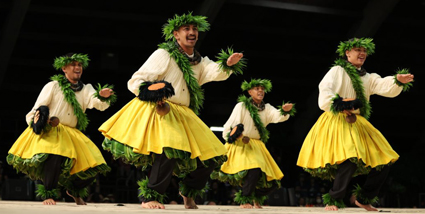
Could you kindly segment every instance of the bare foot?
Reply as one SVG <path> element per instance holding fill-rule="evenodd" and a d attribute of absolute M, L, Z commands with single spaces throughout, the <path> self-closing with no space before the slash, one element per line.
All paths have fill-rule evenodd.
<path fill-rule="evenodd" d="M 73 198 L 77 205 L 87 205 L 85 201 L 80 197 L 75 197 L 72 195 L 67 191 L 66 190 L 67 195 L 68 195 Z"/>
<path fill-rule="evenodd" d="M 47 199 L 43 201 L 43 205 L 56 205 L 56 204 L 55 200 L 54 200 L 50 198 L 48 199 Z"/>
<path fill-rule="evenodd" d="M 164 205 L 160 203 L 157 201 L 151 201 L 147 202 L 142 202 L 141 206 L 143 207 L 141 208 L 154 209 L 165 209 Z"/>
<path fill-rule="evenodd" d="M 334 205 L 326 205 L 325 208 L 325 210 L 330 211 L 338 211 L 338 207 Z"/>
<path fill-rule="evenodd" d="M 369 204 L 365 205 L 364 205 L 360 203 L 356 200 L 355 203 L 357 206 L 365 209 L 368 211 L 377 211 L 379 210 Z"/>
<path fill-rule="evenodd" d="M 253 207 L 251 204 L 247 203 L 246 204 L 242 204 L 241 203 L 240 208 L 247 209 L 252 209 Z"/>
<path fill-rule="evenodd" d="M 254 204 L 253 208 L 260 209 L 262 209 L 262 206 L 259 204 L 261 203 L 259 203 L 255 201 L 254 200 Z"/>
<path fill-rule="evenodd" d="M 180 193 L 180 194 L 183 198 L 184 202 L 184 205 L 186 209 L 198 209 L 198 208 L 194 200 L 192 199 L 194 198 L 191 198 L 184 196 Z"/>

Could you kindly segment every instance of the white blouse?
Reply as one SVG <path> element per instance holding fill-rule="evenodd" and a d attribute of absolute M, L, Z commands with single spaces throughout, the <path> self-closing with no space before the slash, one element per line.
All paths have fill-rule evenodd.
<path fill-rule="evenodd" d="M 328 72 L 321 81 L 319 85 L 319 97 L 318 101 L 320 109 L 326 111 L 330 111 L 332 103 L 332 99 L 338 94 L 343 98 L 357 98 L 351 80 L 349 76 L 345 71 L 343 67 L 339 66 L 333 66 Z M 379 75 L 375 73 L 366 73 L 365 75 L 360 77 L 363 83 L 366 99 L 369 100 L 371 95 L 375 94 L 387 97 L 394 97 L 400 94 L 403 88 L 394 83 L 394 76 L 388 76 L 383 78 Z"/>
<path fill-rule="evenodd" d="M 250 113 L 242 102 L 239 102 L 234 108 L 228 120 L 224 125 L 223 137 L 227 142 L 227 134 L 232 130 L 230 129 L 241 123 L 244 125 L 243 135 L 255 139 L 260 139 L 260 135 L 250 114 Z M 280 111 L 271 105 L 267 103 L 263 111 L 258 111 L 259 116 L 264 126 L 266 126 L 271 123 L 277 123 L 282 122 L 288 120 L 290 116 L 289 114 L 285 115 L 281 115 Z"/>
<path fill-rule="evenodd" d="M 139 93 L 140 84 L 146 81 L 164 80 L 171 83 L 176 94 L 167 100 L 180 105 L 190 106 L 190 95 L 183 73 L 175 61 L 165 49 L 158 49 L 151 55 L 145 63 L 141 66 L 139 70 L 134 73 L 128 83 L 128 89 L 137 96 Z M 202 85 L 208 82 L 225 80 L 229 77 L 231 73 L 228 74 L 219 68 L 219 64 L 211 60 L 207 57 L 203 57 L 199 64 L 191 66 L 194 73 L 194 77 L 198 80 L 198 84 Z"/>
<path fill-rule="evenodd" d="M 35 114 L 35 110 L 39 107 L 43 105 L 47 106 L 49 109 L 49 118 L 54 116 L 59 118 L 61 124 L 71 127 L 76 127 L 77 123 L 77 118 L 74 114 L 74 109 L 71 104 L 66 101 L 60 86 L 57 81 L 51 81 L 45 85 L 40 93 L 34 106 L 30 112 L 26 116 L 26 120 L 28 124 L 30 124 Z M 93 95 L 97 92 L 96 91 L 91 84 L 85 84 L 81 91 L 75 92 L 76 99 L 80 104 L 84 113 L 87 108 L 90 109 L 95 108 L 102 111 L 108 108 L 109 104 L 100 100 Z"/>

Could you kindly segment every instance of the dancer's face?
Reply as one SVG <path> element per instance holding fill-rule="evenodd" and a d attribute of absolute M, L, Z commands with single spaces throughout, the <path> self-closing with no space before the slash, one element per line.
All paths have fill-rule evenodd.
<path fill-rule="evenodd" d="M 356 67 L 359 68 L 363 65 L 367 57 L 367 50 L 363 47 L 355 47 L 350 50 L 347 50 L 346 52 L 347 60 Z"/>
<path fill-rule="evenodd" d="M 75 61 L 63 67 L 62 69 L 65 74 L 66 78 L 72 83 L 77 83 L 81 78 L 83 71 L 82 63 L 80 62 Z"/>
<path fill-rule="evenodd" d="M 249 90 L 248 91 L 249 95 L 251 96 L 254 101 L 254 102 L 259 103 L 264 99 L 265 94 L 264 87 L 260 86 L 255 86 L 257 87 L 254 87 Z"/>
<path fill-rule="evenodd" d="M 199 31 L 198 33 L 198 28 L 196 25 L 190 24 L 188 25 L 184 25 L 182 26 L 177 30 L 173 32 L 175 38 L 179 45 L 189 54 L 193 54 L 193 51 L 195 46 L 198 39 Z"/>

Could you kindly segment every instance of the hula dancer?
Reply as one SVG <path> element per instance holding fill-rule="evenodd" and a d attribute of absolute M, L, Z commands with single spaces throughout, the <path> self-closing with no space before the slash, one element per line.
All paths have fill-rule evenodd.
<path fill-rule="evenodd" d="M 102 111 L 108 108 L 116 98 L 111 86 L 106 85 L 95 90 L 91 84 L 84 84 L 80 79 L 84 68 L 88 66 L 89 57 L 85 54 L 75 54 L 71 53 L 55 59 L 53 65 L 55 69 L 64 71 L 64 75 L 60 74 L 50 77 L 51 81 L 44 86 L 32 110 L 27 114 L 26 119 L 29 126 L 20 136 L 12 146 L 7 157 L 7 162 L 19 172 L 26 173 L 32 180 L 42 180 L 44 185 L 38 185 L 36 193 L 42 198 L 45 205 L 55 205 L 59 192 L 58 186 L 62 186 L 67 189 L 67 194 L 74 198 L 75 202 L 79 205 L 86 205 L 82 198 L 88 195 L 86 187 L 92 183 L 98 173 L 104 174 L 110 170 L 105 161 L 100 151 L 93 142 L 82 133 L 88 125 L 88 120 L 84 110 L 95 108 Z"/>
<path fill-rule="evenodd" d="M 226 80 L 233 73 L 241 73 L 245 64 L 242 53 L 235 53 L 230 49 L 221 52 L 218 56 L 219 60 L 215 62 L 206 57 L 202 57 L 199 52 L 195 50 L 195 45 L 198 39 L 198 33 L 210 29 L 205 16 L 195 16 L 189 13 L 169 19 L 162 29 L 166 40 L 132 76 L 128 83 L 128 89 L 137 96 L 102 125 L 99 129 L 105 137 L 103 148 L 113 154 L 114 158 L 121 158 L 126 162 L 142 169 L 151 166 L 150 177 L 138 182 L 140 187 L 143 208 L 156 209 L 164 209 L 164 199 L 166 190 L 170 183 L 173 174 L 181 178 L 180 193 L 184 200 L 185 208 L 190 209 L 196 209 L 195 197 L 205 192 L 206 184 L 210 174 L 214 168 L 219 167 L 226 158 L 226 151 L 224 145 L 197 115 L 201 109 L 204 96 L 201 85 L 209 82 Z"/>
<path fill-rule="evenodd" d="M 375 45 L 370 38 L 354 38 L 340 43 L 337 52 L 341 58 L 337 59 L 334 65 L 328 72 L 319 84 L 319 107 L 324 111 L 306 137 L 298 157 L 297 165 L 303 168 L 312 175 L 323 179 L 334 180 L 333 185 L 329 192 L 322 197 L 327 210 L 336 210 L 345 207 L 343 200 L 348 185 L 352 177 L 363 174 L 367 174 L 366 182 L 361 186 L 357 185 L 352 193 L 356 197 L 355 204 L 369 211 L 378 211 L 371 205 L 378 200 L 377 196 L 388 174 L 390 165 L 397 161 L 399 157 L 384 137 L 368 120 L 371 113 L 370 96 L 375 94 L 386 97 L 394 97 L 407 90 L 412 84 L 414 77 L 407 69 L 402 69 L 392 76 L 382 77 L 375 73 L 368 73 L 363 67 L 366 58 L 375 52 Z"/>
<path fill-rule="evenodd" d="M 280 181 L 284 176 L 280 169 L 267 149 L 265 145 L 269 138 L 269 133 L 265 126 L 271 123 L 276 123 L 283 122 L 289 119 L 290 115 L 294 115 L 296 111 L 292 103 L 285 103 L 277 109 L 271 105 L 263 101 L 265 94 L 271 91 L 272 85 L 270 81 L 266 79 L 252 79 L 249 83 L 245 81 L 242 84 L 243 91 L 248 91 L 250 98 L 242 95 L 238 98 L 239 103 L 234 108 L 230 117 L 224 126 L 223 137 L 227 141 L 226 145 L 228 160 L 221 166 L 221 170 L 215 170 L 211 175 L 211 179 L 217 179 L 223 182 L 228 182 L 234 186 L 241 186 L 242 188 L 236 195 L 234 201 L 239 204 L 241 208 L 262 208 L 262 205 L 268 194 L 275 189 L 280 187 Z"/>

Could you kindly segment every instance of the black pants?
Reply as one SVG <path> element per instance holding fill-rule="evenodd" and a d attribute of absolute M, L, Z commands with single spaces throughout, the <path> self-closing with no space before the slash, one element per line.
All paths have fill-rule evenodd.
<path fill-rule="evenodd" d="M 332 188 L 329 192 L 330 196 L 335 199 L 343 199 L 346 193 L 346 189 L 352 178 L 352 176 L 355 172 L 357 168 L 356 164 L 355 164 L 348 160 L 339 165 L 339 168 L 335 177 Z M 388 175 L 390 167 L 386 166 L 379 171 L 373 168 L 367 176 L 366 180 L 362 187 L 362 191 L 365 198 L 371 199 L 378 196 L 380 190 L 384 182 Z"/>
<path fill-rule="evenodd" d="M 171 181 L 173 171 L 176 164 L 177 159 L 168 159 L 164 153 L 156 155 L 150 172 L 149 181 L 147 187 L 156 191 L 161 194 L 165 194 L 166 191 Z M 197 169 L 188 174 L 181 182 L 186 186 L 192 189 L 199 190 L 204 188 L 208 180 L 210 175 L 215 168 L 215 164 L 210 163 L 208 167 L 205 167 L 199 159 L 197 159 Z M 142 196 L 142 201 L 145 202 L 150 201 Z"/>
<path fill-rule="evenodd" d="M 47 159 L 44 164 L 43 173 L 43 181 L 45 188 L 49 191 L 57 188 L 60 174 L 62 170 L 61 167 L 62 164 L 65 159 L 65 157 L 57 155 L 49 154 L 49 156 Z M 94 181 L 95 177 L 85 180 L 83 180 L 77 177 L 73 182 L 72 182 L 75 189 L 81 189 L 86 187 L 92 183 Z"/>
<path fill-rule="evenodd" d="M 250 169 L 244 179 L 244 183 L 242 187 L 242 195 L 245 196 L 251 196 L 251 195 L 254 191 L 255 193 L 254 195 L 258 197 L 265 196 L 269 194 L 278 187 L 274 183 L 273 186 L 269 188 L 264 188 L 256 189 L 256 186 L 260 178 L 261 178 L 262 172 L 260 168 L 256 168 L 254 169 Z"/>

